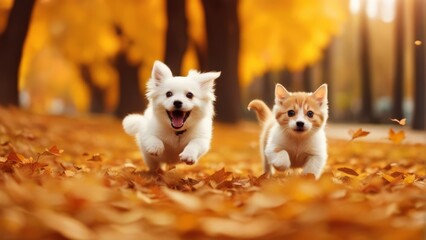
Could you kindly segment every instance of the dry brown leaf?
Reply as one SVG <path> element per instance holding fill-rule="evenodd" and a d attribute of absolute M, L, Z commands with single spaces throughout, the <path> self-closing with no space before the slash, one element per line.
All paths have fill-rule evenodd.
<path fill-rule="evenodd" d="M 342 168 L 338 168 L 338 170 L 345 173 L 350 175 L 357 176 L 359 175 L 356 171 L 350 168 L 346 167 L 340 167 Z"/>
<path fill-rule="evenodd" d="M 390 120 L 395 122 L 402 126 L 406 125 L 406 118 L 404 118 L 400 120 L 396 119 L 390 119 Z"/>
<path fill-rule="evenodd" d="M 367 131 L 363 131 L 362 128 L 360 128 L 355 131 L 351 130 L 349 130 L 349 135 L 351 136 L 351 140 L 355 140 L 353 139 L 364 137 L 370 134 L 371 133 Z"/>
<path fill-rule="evenodd" d="M 397 132 L 396 132 L 391 128 L 389 131 L 389 140 L 396 144 L 400 144 L 405 138 L 405 132 L 402 130 L 401 130 Z"/>

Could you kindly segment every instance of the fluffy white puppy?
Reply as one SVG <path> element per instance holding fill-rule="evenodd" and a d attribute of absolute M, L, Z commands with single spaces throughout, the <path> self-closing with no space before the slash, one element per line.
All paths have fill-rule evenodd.
<path fill-rule="evenodd" d="M 214 115 L 214 108 L 213 103 L 215 99 L 214 90 L 214 80 L 220 76 L 220 72 L 212 72 L 200 73 L 193 70 L 189 71 L 188 76 L 173 76 L 171 71 L 163 62 L 157 61 L 154 64 L 151 77 L 147 83 L 147 92 L 146 96 L 149 102 L 148 106 L 143 115 L 139 114 L 130 114 L 123 119 L 123 127 L 126 133 L 135 137 L 144 159 L 150 171 L 156 171 L 161 169 L 161 163 L 174 164 L 182 162 L 191 165 L 197 162 L 201 156 L 205 154 L 209 149 L 212 136 L 212 119 Z"/>

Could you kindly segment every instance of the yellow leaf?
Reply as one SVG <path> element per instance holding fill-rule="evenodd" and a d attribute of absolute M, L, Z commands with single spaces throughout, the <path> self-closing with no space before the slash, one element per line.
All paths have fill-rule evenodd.
<path fill-rule="evenodd" d="M 390 129 L 389 132 L 389 140 L 390 140 L 394 143 L 398 144 L 402 142 L 405 138 L 405 132 L 402 130 L 398 132 L 396 132 L 392 129 Z"/>
<path fill-rule="evenodd" d="M 407 184 L 411 184 L 413 183 L 415 179 L 415 175 L 414 174 L 410 174 L 408 175 L 404 178 L 404 182 Z"/>
<path fill-rule="evenodd" d="M 406 118 L 404 118 L 400 120 L 396 119 L 389 119 L 392 121 L 396 122 L 401 125 L 404 126 L 406 123 Z"/>
<path fill-rule="evenodd" d="M 350 130 L 349 133 L 351 136 L 352 137 L 351 140 L 355 140 L 354 139 L 366 136 L 370 134 L 371 133 L 367 131 L 363 131 L 362 128 L 357 129 L 356 131 Z"/>
<path fill-rule="evenodd" d="M 345 173 L 350 175 L 357 176 L 359 175 L 356 171 L 350 168 L 344 167 L 340 167 L 342 168 L 338 168 L 338 170 Z"/>

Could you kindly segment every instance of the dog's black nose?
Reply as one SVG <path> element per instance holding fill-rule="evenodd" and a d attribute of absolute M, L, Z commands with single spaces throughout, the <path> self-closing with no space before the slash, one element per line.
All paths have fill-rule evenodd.
<path fill-rule="evenodd" d="M 298 128 L 303 128 L 304 126 L 304 122 L 300 121 L 297 121 L 296 124 Z"/>
<path fill-rule="evenodd" d="M 174 107 L 178 109 L 181 108 L 183 103 L 180 101 L 174 101 L 173 103 Z"/>

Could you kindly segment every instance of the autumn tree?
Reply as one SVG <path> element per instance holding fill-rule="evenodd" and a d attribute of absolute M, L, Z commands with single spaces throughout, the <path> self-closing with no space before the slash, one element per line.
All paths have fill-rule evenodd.
<path fill-rule="evenodd" d="M 207 38 L 207 71 L 222 71 L 221 76 L 216 82 L 216 91 L 217 99 L 216 106 L 217 120 L 225 122 L 234 123 L 239 120 L 241 113 L 241 108 L 240 89 L 238 71 L 239 59 L 240 34 L 238 16 L 238 0 L 202 0 L 205 16 L 205 26 Z"/>
<path fill-rule="evenodd" d="M 416 41 L 421 41 L 415 44 L 415 72 L 414 95 L 414 107 L 413 128 L 418 130 L 422 129 L 426 129 L 426 105 L 425 107 L 426 98 L 425 94 L 426 90 L 425 53 L 425 29 L 425 0 L 414 0 L 414 20 L 415 28 L 414 32 Z"/>
<path fill-rule="evenodd" d="M 24 44 L 27 34 L 35 1 L 36 0 L 30 0 L 20 1 L 16 0 L 13 4 L 9 17 L 8 23 L 4 31 L 0 36 L 0 81 L 3 85 L 0 89 L 0 104 L 11 105 L 19 105 L 18 86 L 18 77 Z"/>

